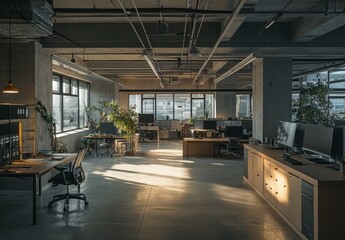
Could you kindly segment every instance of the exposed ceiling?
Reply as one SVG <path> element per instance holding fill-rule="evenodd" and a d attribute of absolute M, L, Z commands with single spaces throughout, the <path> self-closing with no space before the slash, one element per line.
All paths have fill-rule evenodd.
<path fill-rule="evenodd" d="M 218 77 L 252 53 L 259 57 L 291 57 L 293 61 L 293 75 L 338 63 L 345 62 L 345 1 L 325 0 L 246 0 L 107 0 L 51 0 L 53 13 L 52 18 L 54 33 L 49 36 L 42 36 L 41 41 L 44 47 L 49 49 L 54 53 L 69 60 L 73 57 L 77 63 L 99 74 L 112 79 L 125 80 L 146 80 L 158 81 L 156 75 L 165 81 L 169 79 L 193 79 L 194 84 L 203 84 Z M 250 67 L 246 67 L 227 79 L 228 82 L 236 76 L 236 87 L 247 85 L 250 80 Z M 155 75 L 143 55 L 147 55 L 157 71 Z M 191 53 L 194 46 L 200 51 L 201 55 Z M 272 20 L 276 20 L 269 28 L 265 28 Z M 39 2 L 43 0 L 31 0 L 31 2 Z"/>

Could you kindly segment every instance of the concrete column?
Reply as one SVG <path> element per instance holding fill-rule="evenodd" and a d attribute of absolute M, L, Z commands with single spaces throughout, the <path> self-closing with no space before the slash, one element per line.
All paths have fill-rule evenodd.
<path fill-rule="evenodd" d="M 258 58 L 253 63 L 253 137 L 262 141 L 266 138 L 276 138 L 277 134 L 278 121 L 291 121 L 292 95 L 292 85 L 291 81 L 292 77 L 292 58 Z"/>
<path fill-rule="evenodd" d="M 216 95 L 216 116 L 217 118 L 228 119 L 228 117 L 232 117 L 235 118 L 236 116 L 236 93 L 234 92 L 217 92 Z"/>

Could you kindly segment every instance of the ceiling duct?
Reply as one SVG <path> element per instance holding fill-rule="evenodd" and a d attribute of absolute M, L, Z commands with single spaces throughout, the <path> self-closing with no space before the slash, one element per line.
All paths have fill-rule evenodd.
<path fill-rule="evenodd" d="M 7 33 L 8 25 L 7 20 L 9 17 L 10 12 L 12 12 L 12 25 L 13 27 L 12 38 L 34 38 L 45 37 L 53 34 L 53 25 L 52 20 L 53 11 L 51 5 L 47 1 L 43 0 L 5 0 L 0 2 L 0 16 L 1 20 L 0 25 L 0 34 L 8 37 L 8 31 Z"/>

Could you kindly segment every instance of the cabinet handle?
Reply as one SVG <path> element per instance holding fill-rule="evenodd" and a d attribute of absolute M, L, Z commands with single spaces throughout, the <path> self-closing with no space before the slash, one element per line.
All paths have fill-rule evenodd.
<path fill-rule="evenodd" d="M 275 168 L 275 170 L 278 170 L 278 168 Z"/>
<path fill-rule="evenodd" d="M 286 185 L 283 186 L 286 187 Z"/>
<path fill-rule="evenodd" d="M 270 177 L 271 178 L 272 178 L 271 174 Z"/>
<path fill-rule="evenodd" d="M 269 189 L 272 190 L 272 188 Z"/>
<path fill-rule="evenodd" d="M 269 184 L 265 183 L 266 186 Z"/>
<path fill-rule="evenodd" d="M 275 180 L 278 181 L 278 179 Z"/>
<path fill-rule="evenodd" d="M 278 194 L 278 192 L 275 192 L 275 194 Z"/>

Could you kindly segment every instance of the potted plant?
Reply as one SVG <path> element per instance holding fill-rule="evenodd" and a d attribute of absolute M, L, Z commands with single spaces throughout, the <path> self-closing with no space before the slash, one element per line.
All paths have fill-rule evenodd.
<path fill-rule="evenodd" d="M 114 124 L 122 134 L 125 139 L 127 140 L 130 145 L 130 148 L 133 153 L 133 147 L 135 136 L 136 131 L 137 133 L 137 114 L 135 111 L 135 106 L 131 107 L 127 110 L 123 108 L 114 100 L 110 101 L 106 105 L 109 111 L 106 118 L 109 122 L 113 122 Z"/>

